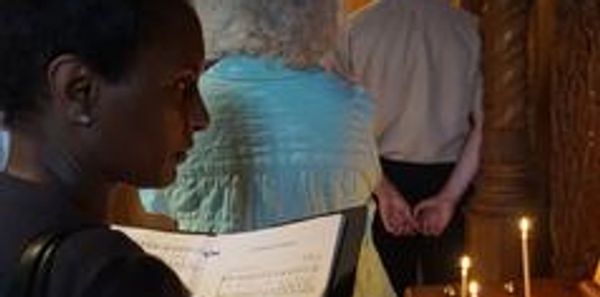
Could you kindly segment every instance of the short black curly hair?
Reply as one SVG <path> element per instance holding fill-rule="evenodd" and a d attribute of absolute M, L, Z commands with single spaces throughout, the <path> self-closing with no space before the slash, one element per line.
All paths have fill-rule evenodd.
<path fill-rule="evenodd" d="M 39 106 L 39 100 L 43 95 L 46 87 L 44 78 L 46 65 L 59 55 L 68 53 L 78 56 L 92 69 L 109 80 L 114 81 L 122 78 L 130 67 L 140 46 L 156 37 L 155 30 L 172 15 L 168 10 L 185 5 L 187 10 L 192 8 L 186 0 L 0 0 L 0 108 L 4 113 L 6 125 L 12 123 L 23 114 L 36 110 Z"/>

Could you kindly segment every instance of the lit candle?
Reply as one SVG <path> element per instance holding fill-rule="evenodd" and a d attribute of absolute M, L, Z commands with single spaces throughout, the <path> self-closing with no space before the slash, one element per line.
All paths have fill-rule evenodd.
<path fill-rule="evenodd" d="M 461 275 L 461 297 L 467 297 L 468 291 L 468 282 L 469 270 L 471 267 L 471 261 L 470 257 L 466 256 L 462 256 L 460 261 Z"/>
<path fill-rule="evenodd" d="M 478 297 L 480 292 L 481 288 L 478 282 L 476 281 L 472 281 L 469 283 L 468 290 L 469 288 L 470 297 Z"/>
<path fill-rule="evenodd" d="M 598 262 L 596 271 L 594 279 L 595 283 L 599 286 L 600 286 L 600 259 Z"/>
<path fill-rule="evenodd" d="M 529 235 L 529 231 L 531 227 L 531 223 L 529 219 L 524 217 L 520 220 L 519 224 L 521 232 L 522 252 L 523 279 L 524 283 L 524 297 L 531 297 L 530 269 L 529 264 L 528 241 Z"/>

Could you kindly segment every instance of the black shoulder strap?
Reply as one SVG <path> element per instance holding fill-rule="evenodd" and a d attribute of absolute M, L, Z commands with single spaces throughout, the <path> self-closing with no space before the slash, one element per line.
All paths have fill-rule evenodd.
<path fill-rule="evenodd" d="M 13 277 L 9 289 L 9 296 L 14 297 L 44 297 L 46 294 L 49 277 L 50 272 L 52 268 L 54 256 L 60 245 L 66 238 L 89 227 L 82 226 L 77 228 L 55 232 L 47 232 L 36 238 L 28 244 L 21 255 L 17 266 L 13 273 Z"/>

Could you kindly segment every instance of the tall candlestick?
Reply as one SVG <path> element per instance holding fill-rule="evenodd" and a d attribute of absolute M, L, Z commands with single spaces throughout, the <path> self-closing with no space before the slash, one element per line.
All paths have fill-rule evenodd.
<path fill-rule="evenodd" d="M 460 261 L 461 275 L 461 297 L 467 297 L 468 291 L 468 284 L 469 270 L 471 267 L 471 261 L 470 257 L 466 256 L 463 256 Z"/>
<path fill-rule="evenodd" d="M 598 262 L 596 271 L 594 279 L 595 283 L 599 286 L 600 286 L 600 259 Z"/>
<path fill-rule="evenodd" d="M 471 281 L 469 284 L 469 289 L 470 297 L 478 297 L 481 289 L 479 283 L 476 281 Z"/>
<path fill-rule="evenodd" d="M 524 293 L 524 297 L 531 297 L 531 289 L 530 274 L 529 257 L 528 248 L 529 230 L 531 226 L 530 220 L 524 216 L 520 221 L 521 238 L 522 248 L 522 261 L 523 271 Z"/>

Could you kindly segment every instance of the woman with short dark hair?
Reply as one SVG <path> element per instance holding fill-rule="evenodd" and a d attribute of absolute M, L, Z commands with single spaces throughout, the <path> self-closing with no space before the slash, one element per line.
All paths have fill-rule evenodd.
<path fill-rule="evenodd" d="M 184 159 L 186 150 L 191 146 L 191 132 L 206 126 L 207 120 L 196 86 L 204 58 L 201 28 L 193 9 L 183 0 L 0 0 L 0 7 L 0 108 L 5 116 L 5 125 L 11 132 L 11 157 L 5 173 L 0 175 L 0 290 L 0 296 L 16 297 L 9 292 L 22 253 L 31 241 L 45 234 L 78 230 L 62 242 L 53 258 L 53 266 L 47 279 L 46 296 L 188 296 L 186 290 L 172 271 L 159 261 L 147 255 L 134 243 L 122 234 L 111 230 L 104 223 L 108 193 L 115 184 L 124 182 L 139 186 L 159 186 L 168 184 L 174 179 L 176 165 Z"/>

